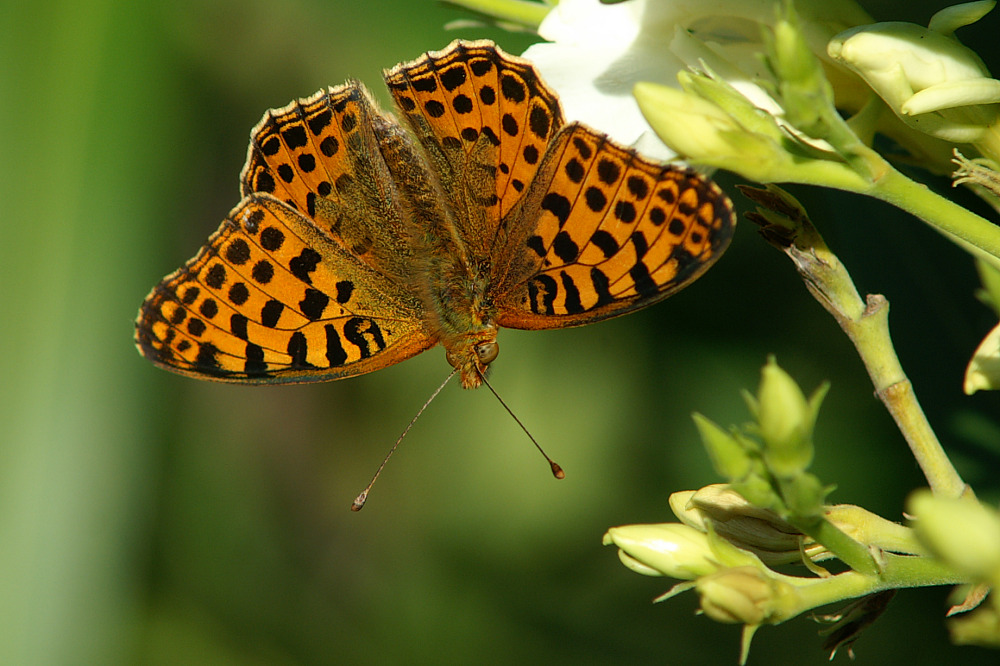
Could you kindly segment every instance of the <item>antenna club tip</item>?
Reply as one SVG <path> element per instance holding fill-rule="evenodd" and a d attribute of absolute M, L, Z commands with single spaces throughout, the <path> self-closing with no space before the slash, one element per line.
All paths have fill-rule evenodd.
<path fill-rule="evenodd" d="M 364 506 L 366 502 L 367 498 L 367 491 L 360 494 L 353 502 L 351 508 L 352 511 L 357 512 L 361 510 Z"/>
<path fill-rule="evenodd" d="M 565 478 L 565 473 L 561 467 L 556 463 L 554 461 L 550 461 L 550 464 L 553 475 L 556 479 L 561 479 Z"/>

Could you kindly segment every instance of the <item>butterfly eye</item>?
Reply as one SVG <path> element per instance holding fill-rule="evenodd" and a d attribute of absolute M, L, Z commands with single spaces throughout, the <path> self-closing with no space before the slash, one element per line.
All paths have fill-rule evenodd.
<path fill-rule="evenodd" d="M 499 351 L 499 345 L 495 342 L 485 342 L 479 344 L 475 347 L 475 351 L 480 362 L 487 365 L 497 358 Z"/>

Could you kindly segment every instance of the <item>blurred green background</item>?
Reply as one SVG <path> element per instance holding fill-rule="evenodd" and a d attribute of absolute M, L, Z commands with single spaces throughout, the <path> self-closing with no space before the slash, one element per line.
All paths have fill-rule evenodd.
<path fill-rule="evenodd" d="M 599 540 L 609 525 L 670 520 L 668 493 L 715 482 L 689 416 L 695 409 L 724 424 L 747 418 L 738 390 L 756 387 L 760 366 L 770 352 L 810 391 L 825 378 L 834 382 L 818 426 L 817 475 L 839 486 L 833 496 L 899 520 L 905 495 L 923 480 L 847 340 L 803 288 L 788 261 L 743 224 L 727 256 L 696 285 L 657 307 L 603 324 L 553 333 L 503 332 L 493 383 L 568 476 L 560 483 L 489 393 L 449 386 L 413 429 L 360 515 L 347 509 L 390 445 L 449 369 L 439 349 L 373 375 L 324 385 L 252 388 L 217 385 L 169 375 L 141 359 L 131 344 L 133 315 L 150 287 L 192 255 L 235 202 L 250 129 L 265 110 L 352 76 L 366 81 L 385 102 L 380 70 L 461 37 L 489 37 L 518 54 L 532 39 L 485 28 L 443 29 L 464 13 L 432 2 L 312 0 L 121 3 L 112 1 L 4 3 L 0 18 L 0 528 L 0 664 L 650 663 L 735 664 L 740 630 L 696 617 L 693 594 L 654 607 L 648 602 L 672 583 L 629 573 Z M 973 297 L 976 276 L 965 256 L 925 227 L 883 205 L 830 192 L 796 190 L 863 290 L 888 296 L 898 351 L 933 424 L 962 472 L 984 498 L 997 500 L 1000 432 L 996 395 L 963 396 L 959 390 L 965 361 L 995 320 Z M 942 623 L 946 590 L 905 591 L 857 645 L 858 663 L 996 663 L 996 653 L 949 646 Z M 757 633 L 750 663 L 827 664 L 814 623 L 803 618 Z M 961 35 L 999 72 L 996 13 Z M 865 3 L 875 17 L 925 22 L 941 3 Z"/>

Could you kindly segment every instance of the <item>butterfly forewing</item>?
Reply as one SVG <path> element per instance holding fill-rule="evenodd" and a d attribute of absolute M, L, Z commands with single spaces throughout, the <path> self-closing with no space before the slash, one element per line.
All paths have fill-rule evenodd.
<path fill-rule="evenodd" d="M 309 381 L 351 376 L 375 370 L 418 353 L 431 345 L 420 325 L 420 303 L 331 241 L 296 211 L 267 195 L 252 195 L 236 208 L 197 256 L 155 288 L 142 307 L 137 325 L 137 341 L 142 352 L 155 362 L 174 371 L 218 380 L 255 383 Z"/>
<path fill-rule="evenodd" d="M 576 325 L 611 317 L 652 304 L 690 283 L 719 257 L 731 239 L 735 217 L 730 202 L 715 184 L 693 171 L 651 162 L 582 125 L 570 124 L 553 141 L 518 219 L 511 223 L 511 233 L 503 254 L 515 257 L 497 296 L 500 326 L 535 329 Z"/>
<path fill-rule="evenodd" d="M 386 73 L 386 81 L 398 107 L 425 149 L 454 211 L 459 234 L 475 259 L 487 259 L 495 252 L 493 244 L 499 224 L 522 199 L 539 166 L 549 142 L 564 121 L 555 95 L 540 81 L 529 62 L 499 52 L 491 42 L 457 42 L 443 52 L 430 52 L 413 62 L 402 64 Z"/>
<path fill-rule="evenodd" d="M 326 90 L 267 113 L 253 130 L 247 161 L 241 177 L 241 186 L 244 197 L 254 193 L 270 194 L 305 215 L 349 252 L 388 276 L 398 279 L 412 273 L 412 257 L 408 243 L 409 228 L 400 215 L 398 189 L 384 155 L 385 141 L 375 131 L 388 123 L 361 83 L 350 82 L 343 86 Z"/>
<path fill-rule="evenodd" d="M 370 106 L 360 86 L 347 85 L 339 88 L 320 91 L 311 97 L 298 100 L 282 108 L 268 111 L 253 130 L 246 163 L 241 176 L 241 189 L 243 197 L 255 193 L 267 193 L 311 217 L 315 215 L 317 197 L 339 198 L 335 187 L 338 178 L 354 171 L 347 145 L 348 137 L 367 128 L 370 133 Z"/>

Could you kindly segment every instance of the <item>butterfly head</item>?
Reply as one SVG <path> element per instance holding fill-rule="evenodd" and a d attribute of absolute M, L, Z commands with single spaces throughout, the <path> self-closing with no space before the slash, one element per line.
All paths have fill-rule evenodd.
<path fill-rule="evenodd" d="M 492 337 L 486 339 L 472 340 L 465 344 L 448 349 L 446 356 L 449 363 L 460 372 L 463 388 L 476 388 L 481 385 L 488 366 L 498 356 L 499 348 L 494 331 Z"/>

